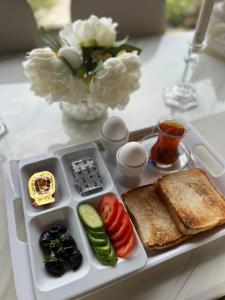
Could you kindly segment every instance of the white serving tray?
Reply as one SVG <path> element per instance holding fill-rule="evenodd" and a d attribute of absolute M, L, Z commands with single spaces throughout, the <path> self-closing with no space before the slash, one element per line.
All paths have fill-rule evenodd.
<path fill-rule="evenodd" d="M 80 295 L 84 295 L 127 276 L 136 274 L 147 268 L 150 268 L 174 257 L 225 236 L 225 228 L 221 227 L 195 236 L 180 245 L 165 251 L 153 251 L 149 253 L 147 259 L 138 239 L 137 249 L 129 260 L 121 260 L 115 269 L 100 266 L 91 251 L 86 239 L 85 234 L 76 214 L 75 206 L 82 201 L 87 201 L 96 204 L 101 194 L 95 194 L 90 197 L 81 197 L 75 189 L 72 176 L 70 176 L 70 161 L 94 153 L 94 158 L 106 180 L 103 194 L 109 193 L 120 194 L 134 187 L 137 183 L 123 181 L 119 175 L 113 159 L 107 159 L 104 152 L 99 153 L 95 145 L 89 143 L 60 149 L 20 161 L 13 160 L 6 163 L 3 168 L 5 193 L 11 256 L 15 283 L 18 300 L 51 299 L 64 299 Z M 80 249 L 84 255 L 84 263 L 75 280 L 71 274 L 65 275 L 58 282 L 54 283 L 55 278 L 45 277 L 37 262 L 41 261 L 41 253 L 37 248 L 36 240 L 41 232 L 43 224 L 49 225 L 46 211 L 33 209 L 29 202 L 26 185 L 28 177 L 47 164 L 49 170 L 59 174 L 63 184 L 58 196 L 62 199 L 48 212 L 53 221 L 66 216 L 70 221 L 66 222 Z M 225 162 L 212 148 L 196 130 L 191 127 L 189 133 L 184 140 L 185 144 L 192 154 L 189 166 L 203 168 L 223 195 L 225 195 Z M 20 230 L 17 225 L 15 212 L 21 202 L 22 198 L 25 223 L 28 242 L 22 241 L 19 237 Z M 199 146 L 207 150 L 216 162 L 216 169 L 221 171 L 219 175 L 213 175 L 212 169 L 202 155 L 200 158 L 197 150 Z M 147 169 L 140 185 L 155 181 L 160 175 Z M 151 139 L 143 141 L 147 145 L 151 143 Z M 75 210 L 73 218 L 68 210 Z M 142 131 L 151 133 L 151 128 Z M 103 162 L 102 158 L 106 161 L 107 167 Z M 80 282 L 74 287 L 74 282 Z M 23 276 L 20 275 L 23 269 Z M 38 230 L 32 228 L 36 226 Z"/>

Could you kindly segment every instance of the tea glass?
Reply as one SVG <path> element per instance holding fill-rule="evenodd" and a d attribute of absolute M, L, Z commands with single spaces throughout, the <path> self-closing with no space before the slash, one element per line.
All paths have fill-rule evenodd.
<path fill-rule="evenodd" d="M 158 136 L 156 141 L 152 145 L 150 151 L 148 162 L 148 167 L 155 169 L 164 173 L 171 173 L 175 171 L 179 170 L 185 167 L 188 163 L 190 159 L 190 154 L 188 149 L 182 141 L 185 136 L 189 131 L 189 125 L 186 121 L 181 118 L 177 117 L 169 117 L 161 118 L 158 123 Z"/>

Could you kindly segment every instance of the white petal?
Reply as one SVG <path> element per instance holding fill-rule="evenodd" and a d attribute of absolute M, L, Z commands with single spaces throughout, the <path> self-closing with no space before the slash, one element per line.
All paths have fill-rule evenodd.
<path fill-rule="evenodd" d="M 82 63 L 82 59 L 81 50 L 77 48 L 68 46 L 66 47 L 64 47 L 60 48 L 59 53 L 58 51 L 58 56 L 61 56 L 65 58 L 69 63 L 72 67 L 74 69 L 76 69 L 80 67 Z"/>

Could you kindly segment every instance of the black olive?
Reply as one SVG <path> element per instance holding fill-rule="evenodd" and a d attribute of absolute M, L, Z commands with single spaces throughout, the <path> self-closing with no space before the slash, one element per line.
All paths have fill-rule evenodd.
<path fill-rule="evenodd" d="M 52 236 L 50 232 L 48 231 L 46 231 L 42 233 L 39 239 L 40 246 L 41 246 L 43 250 L 45 250 L 50 251 L 51 247 L 50 246 L 52 238 Z"/>
<path fill-rule="evenodd" d="M 75 249 L 69 259 L 68 262 L 70 265 L 73 271 L 74 269 L 74 271 L 77 270 L 79 268 L 82 262 L 82 256 L 81 252 L 77 249 Z"/>
<path fill-rule="evenodd" d="M 72 246 L 67 246 L 69 247 L 62 247 L 57 251 L 56 255 L 58 258 L 62 258 L 64 260 L 68 262 L 69 260 L 69 259 L 73 253 L 73 251 L 76 249 Z"/>
<path fill-rule="evenodd" d="M 59 237 L 66 232 L 67 232 L 67 228 L 66 230 L 65 226 L 61 225 L 54 225 L 50 227 L 49 231 L 53 239 L 55 239 Z"/>
<path fill-rule="evenodd" d="M 70 234 L 71 233 L 68 232 L 64 233 L 62 236 L 61 234 L 60 241 L 62 242 L 62 246 L 64 247 L 73 246 L 75 248 L 76 248 L 76 244 L 73 238 Z"/>
<path fill-rule="evenodd" d="M 48 273 L 50 273 L 52 275 L 57 276 L 61 276 L 65 271 L 66 270 L 63 261 L 60 260 L 54 257 L 52 258 L 51 258 L 46 262 L 45 263 L 45 267 Z"/>

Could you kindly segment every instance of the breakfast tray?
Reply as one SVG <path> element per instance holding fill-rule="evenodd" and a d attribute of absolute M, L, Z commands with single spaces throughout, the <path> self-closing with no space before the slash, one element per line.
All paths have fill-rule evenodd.
<path fill-rule="evenodd" d="M 136 274 L 186 252 L 225 236 L 225 228 L 221 227 L 198 235 L 179 245 L 168 250 L 145 252 L 137 235 L 137 246 L 129 260 L 120 259 L 116 267 L 112 268 L 100 266 L 91 251 L 86 240 L 84 231 L 79 221 L 75 207 L 83 201 L 95 205 L 101 196 L 108 193 L 113 193 L 118 197 L 124 192 L 134 187 L 138 184 L 130 181 L 126 182 L 121 179 L 113 159 L 107 157 L 99 141 L 96 142 L 62 148 L 22 160 L 12 160 L 5 163 L 3 167 L 5 198 L 11 255 L 15 284 L 18 300 L 51 299 L 62 299 L 84 295 L 113 283 L 122 278 Z M 53 278 L 42 275 L 38 262 L 42 264 L 42 259 L 34 241 L 38 239 L 43 225 L 48 223 L 50 218 L 53 221 L 64 217 L 69 228 L 84 256 L 84 260 L 81 270 L 64 276 L 55 283 Z M 191 153 L 189 167 L 199 167 L 204 169 L 220 192 L 225 196 L 225 162 L 193 127 L 190 127 L 190 132 L 184 139 L 184 143 Z M 60 186 L 57 196 L 59 200 L 53 209 L 46 213 L 41 210 L 36 211 L 28 201 L 27 181 L 32 174 L 43 167 L 57 174 L 63 174 L 59 182 L 56 177 L 56 187 Z M 104 191 L 82 199 L 76 191 L 71 173 L 71 161 L 85 156 L 93 156 L 105 181 Z M 146 147 L 157 136 L 157 127 L 150 127 L 131 133 L 130 140 L 136 140 L 142 142 Z M 161 175 L 147 169 L 139 186 L 153 182 Z M 76 292 L 73 291 L 72 282 L 76 287 Z M 74 203 L 70 198 L 76 198 L 76 205 Z M 87 262 L 91 261 L 91 268 Z M 21 269 L 24 275 L 21 276 Z M 21 222 L 22 218 L 26 221 Z"/>

